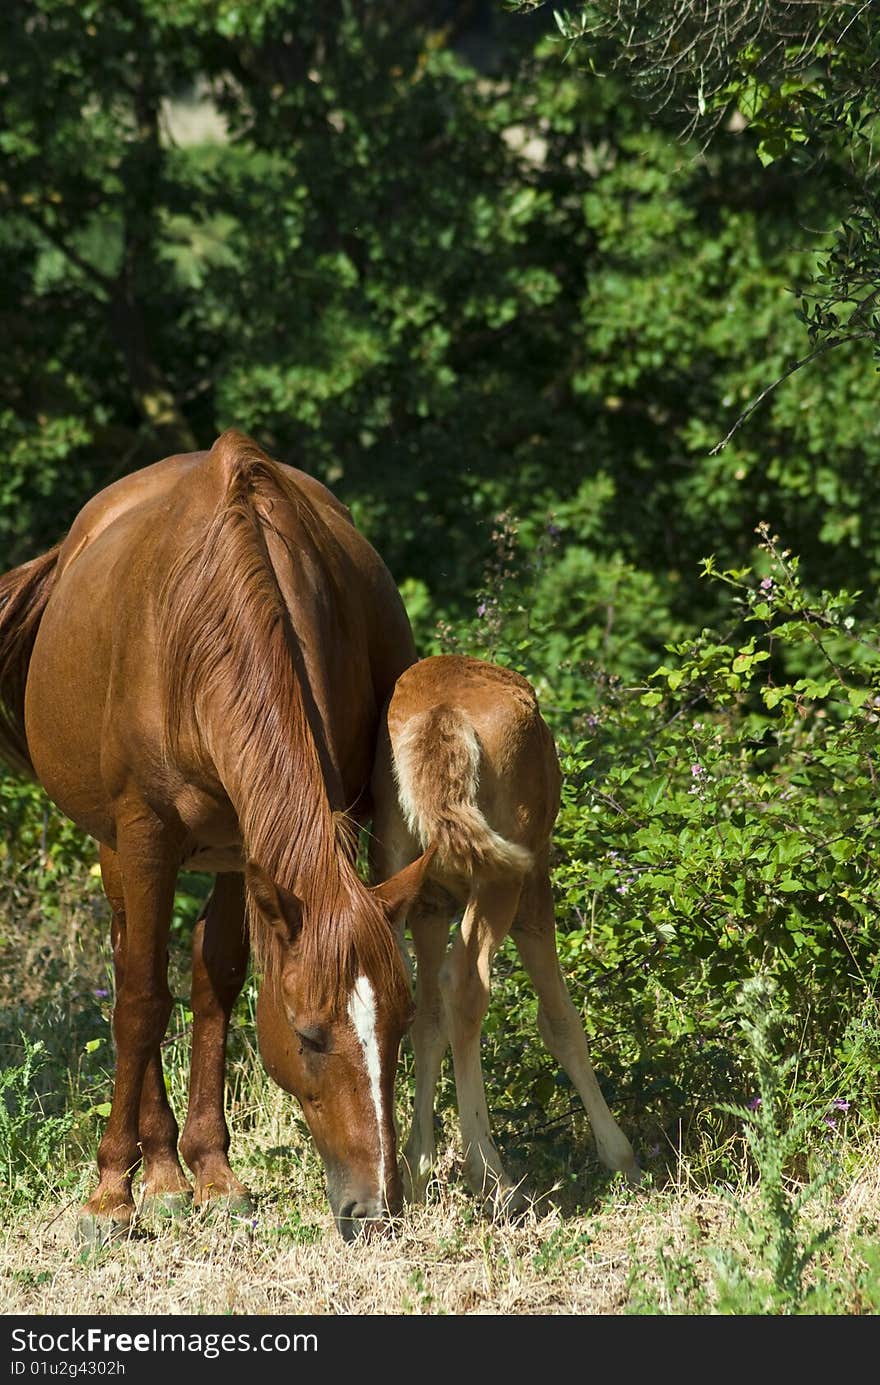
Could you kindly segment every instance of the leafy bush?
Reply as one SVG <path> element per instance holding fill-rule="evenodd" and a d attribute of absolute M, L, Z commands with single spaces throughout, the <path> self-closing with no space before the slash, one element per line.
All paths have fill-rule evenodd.
<path fill-rule="evenodd" d="M 812 593 L 801 580 L 800 563 L 761 525 L 754 567 L 722 571 L 711 558 L 703 562 L 703 577 L 724 592 L 724 629 L 704 629 L 667 647 L 666 661 L 638 681 L 632 678 L 632 647 L 619 651 L 627 681 L 606 667 L 558 659 L 555 624 L 534 619 L 567 555 L 519 564 L 510 545 L 490 562 L 477 617 L 455 632 L 456 646 L 514 665 L 534 681 L 557 739 L 565 780 L 555 836 L 554 877 L 562 967 L 582 1008 L 608 1098 L 640 1125 L 646 1149 L 671 1144 L 682 1121 L 699 1146 L 710 1108 L 722 1100 L 745 1102 L 751 1081 L 737 1021 L 736 995 L 757 970 L 779 987 L 780 1005 L 798 1020 L 798 1081 L 815 1084 L 825 1103 L 845 1098 L 856 1120 L 876 1118 L 878 940 L 873 925 L 880 886 L 875 848 L 880 634 L 855 616 L 857 593 Z M 486 1028 L 512 1113 L 560 1117 L 571 1105 L 571 1092 L 533 1042 L 528 1027 L 534 1012 L 525 976 L 511 959 L 500 965 L 494 1013 Z M 449 647 L 449 629 L 441 626 L 435 647 Z M 723 1123 L 716 1130 L 719 1159 L 724 1149 Z M 560 605 L 570 601 L 564 582 L 558 588 Z M 631 580 L 621 563 L 619 581 Z"/>

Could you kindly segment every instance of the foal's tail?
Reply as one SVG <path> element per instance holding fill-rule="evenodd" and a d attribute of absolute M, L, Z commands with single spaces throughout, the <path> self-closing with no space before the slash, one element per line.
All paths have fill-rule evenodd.
<path fill-rule="evenodd" d="M 473 726 L 461 711 L 442 704 L 410 717 L 394 745 L 393 759 L 400 800 L 410 830 L 415 834 L 424 849 L 436 842 L 438 864 L 470 877 L 483 868 L 508 874 L 524 874 L 534 862 L 531 852 L 501 836 L 492 828 L 477 803 L 481 752 L 480 742 Z"/>
<path fill-rule="evenodd" d="M 17 769 L 34 774 L 24 729 L 24 695 L 30 659 L 38 628 L 53 586 L 60 545 L 56 545 L 45 554 L 0 576 L 0 757 Z"/>

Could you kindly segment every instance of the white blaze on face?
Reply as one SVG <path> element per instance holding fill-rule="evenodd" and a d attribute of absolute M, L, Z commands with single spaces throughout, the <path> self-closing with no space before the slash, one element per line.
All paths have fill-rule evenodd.
<path fill-rule="evenodd" d="M 368 978 L 361 974 L 353 988 L 349 999 L 348 1012 L 362 1049 L 376 1115 L 379 1150 L 378 1180 L 380 1195 L 384 1197 L 385 1187 L 385 1148 L 381 1085 L 381 1066 L 376 1026 L 376 1008 L 373 988 Z"/>

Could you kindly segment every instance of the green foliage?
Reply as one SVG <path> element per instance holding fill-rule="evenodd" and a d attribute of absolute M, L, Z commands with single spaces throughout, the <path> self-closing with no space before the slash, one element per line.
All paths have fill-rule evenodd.
<path fill-rule="evenodd" d="M 38 1076 L 47 1060 L 46 1049 L 40 1041 L 33 1042 L 21 1035 L 21 1062 L 0 1068 L 0 1182 L 7 1214 L 14 1205 L 44 1198 L 64 1181 L 64 1141 L 74 1124 L 73 1112 L 60 1116 L 47 1114 L 36 1089 Z"/>
<path fill-rule="evenodd" d="M 689 0 L 591 0 L 572 13 L 553 11 L 557 26 L 568 47 L 585 57 L 592 71 L 602 59 L 629 74 L 654 110 L 669 108 L 691 133 L 701 131 L 707 138 L 733 115 L 734 123 L 746 127 L 748 139 L 765 168 L 785 159 L 809 177 L 835 161 L 842 198 L 832 252 L 811 281 L 800 311 L 815 349 L 824 351 L 849 340 L 870 340 L 876 359 L 880 350 L 880 319 L 876 307 L 880 252 L 880 205 L 876 193 L 877 88 L 880 83 L 880 26 L 872 6 L 857 0 L 805 4 L 784 0 L 770 7 L 761 0 L 725 0 L 709 7 Z M 511 0 L 511 8 L 532 9 L 536 0 Z"/>
<path fill-rule="evenodd" d="M 58 810 L 37 785 L 14 776 L 0 764 L 0 876 L 15 894 L 21 884 L 27 892 L 36 888 L 40 891 L 42 912 L 48 917 L 57 916 L 61 906 L 60 893 L 71 876 L 79 874 L 83 865 L 96 860 L 96 846 L 67 819 Z M 8 931 L 0 921 L 0 949 L 6 943 Z"/>

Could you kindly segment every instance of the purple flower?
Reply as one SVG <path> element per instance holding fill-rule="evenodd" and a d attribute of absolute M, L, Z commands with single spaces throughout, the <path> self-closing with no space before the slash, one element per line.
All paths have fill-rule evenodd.
<path fill-rule="evenodd" d="M 774 586 L 774 581 L 770 576 L 763 578 L 760 584 L 761 589 L 768 592 L 772 590 Z"/>
<path fill-rule="evenodd" d="M 846 1099 L 840 1098 L 835 1098 L 831 1104 L 831 1108 L 846 1113 L 850 1109 L 850 1104 Z"/>
<path fill-rule="evenodd" d="M 831 1130 L 836 1129 L 837 1123 L 835 1119 L 829 1115 L 824 1116 L 824 1122 L 826 1126 Z"/>
<path fill-rule="evenodd" d="M 758 1109 L 762 1103 L 761 1096 L 755 1095 L 747 1103 L 747 1109 L 754 1111 Z"/>
<path fill-rule="evenodd" d="M 556 540 L 561 536 L 562 531 L 555 523 L 549 522 L 546 527 L 546 532 L 551 539 Z"/>
<path fill-rule="evenodd" d="M 99 999 L 103 999 L 109 997 L 109 990 L 101 988 L 98 988 L 93 991 L 95 997 Z"/>
<path fill-rule="evenodd" d="M 700 764 L 696 763 L 691 765 L 691 773 L 693 777 L 698 778 L 706 772 Z"/>
<path fill-rule="evenodd" d="M 478 617 L 482 618 L 486 614 L 487 606 L 486 601 L 482 601 L 477 605 L 476 612 Z"/>

